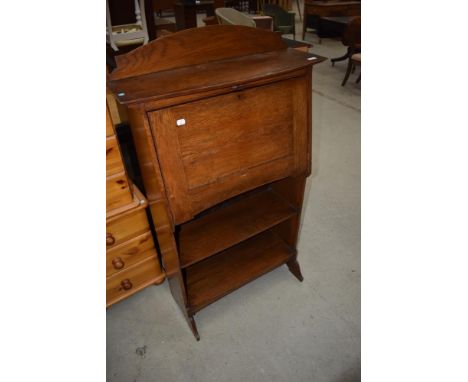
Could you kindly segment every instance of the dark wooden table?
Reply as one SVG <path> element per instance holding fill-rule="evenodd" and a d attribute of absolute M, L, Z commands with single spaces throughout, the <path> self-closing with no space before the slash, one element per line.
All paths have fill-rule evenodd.
<path fill-rule="evenodd" d="M 343 36 L 347 29 L 349 24 L 353 18 L 357 17 L 355 16 L 338 16 L 334 17 L 322 17 L 321 20 L 330 23 L 340 29 L 340 35 Z M 350 52 L 349 47 L 347 51 L 343 56 L 332 58 L 331 60 L 332 66 L 336 62 L 345 60 L 349 58 L 350 56 Z"/>
<path fill-rule="evenodd" d="M 351 16 L 339 16 L 335 17 L 323 17 L 320 19 L 335 23 L 340 24 L 346 26 L 353 17 Z"/>
<path fill-rule="evenodd" d="M 321 21 L 324 17 L 347 16 L 360 16 L 360 6 L 361 8 L 360 0 L 356 1 L 340 0 L 304 0 L 304 7 L 303 30 L 302 39 L 304 40 L 307 27 L 309 22 L 313 22 L 320 39 L 321 37 L 321 30 L 322 28 Z"/>
<path fill-rule="evenodd" d="M 337 38 L 341 38 L 344 34 L 346 30 L 347 26 L 354 16 L 325 16 L 320 18 L 318 25 L 317 33 L 320 37 Z"/>

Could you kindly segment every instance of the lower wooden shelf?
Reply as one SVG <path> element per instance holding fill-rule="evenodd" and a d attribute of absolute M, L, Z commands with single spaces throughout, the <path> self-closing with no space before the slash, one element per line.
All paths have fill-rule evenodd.
<path fill-rule="evenodd" d="M 284 264 L 294 256 L 295 251 L 285 244 L 281 238 L 269 230 L 260 234 L 207 259 L 186 268 L 186 283 L 188 299 L 188 312 L 193 314 L 206 306 L 264 274 Z"/>

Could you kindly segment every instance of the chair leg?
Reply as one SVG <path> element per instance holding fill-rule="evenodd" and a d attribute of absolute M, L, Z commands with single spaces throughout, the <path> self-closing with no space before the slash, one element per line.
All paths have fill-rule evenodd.
<path fill-rule="evenodd" d="M 359 83 L 361 79 L 361 74 L 359 74 L 358 79 L 357 77 L 356 83 Z"/>
<path fill-rule="evenodd" d="M 341 85 L 344 86 L 346 83 L 351 73 L 353 66 L 353 62 L 349 59 L 347 68 L 345 76 Z"/>
<path fill-rule="evenodd" d="M 299 0 L 296 0 L 296 2 L 300 18 L 301 22 L 302 20 L 302 18 L 300 5 Z"/>
<path fill-rule="evenodd" d="M 331 61 L 333 67 L 335 63 L 336 62 L 343 61 L 350 57 L 350 50 L 348 47 L 348 49 L 344 55 L 336 58 L 332 58 Z"/>

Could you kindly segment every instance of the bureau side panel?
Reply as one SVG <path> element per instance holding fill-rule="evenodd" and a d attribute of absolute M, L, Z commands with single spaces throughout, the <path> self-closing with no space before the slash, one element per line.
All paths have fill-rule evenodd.
<path fill-rule="evenodd" d="M 133 139 L 136 147 L 137 155 L 149 204 L 151 214 L 156 232 L 162 260 L 169 283 L 172 295 L 188 320 L 186 308 L 186 292 L 180 267 L 177 249 L 174 237 L 174 227 L 172 217 L 167 203 L 165 187 L 162 179 L 159 164 L 154 145 L 152 134 L 143 107 L 139 108 L 130 108 L 128 113 Z"/>

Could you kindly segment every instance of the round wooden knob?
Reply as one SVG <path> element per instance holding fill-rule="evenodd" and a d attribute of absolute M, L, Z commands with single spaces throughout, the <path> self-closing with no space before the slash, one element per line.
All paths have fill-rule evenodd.
<path fill-rule="evenodd" d="M 117 257 L 112 260 L 112 265 L 113 265 L 115 269 L 122 269 L 125 265 L 125 264 L 120 257 Z"/>
<path fill-rule="evenodd" d="M 129 279 L 125 279 L 121 281 L 121 285 L 124 290 L 130 290 L 133 286 L 130 280 Z"/>
<path fill-rule="evenodd" d="M 111 233 L 106 233 L 106 246 L 110 246 L 114 244 L 115 243 L 115 239 Z"/>

